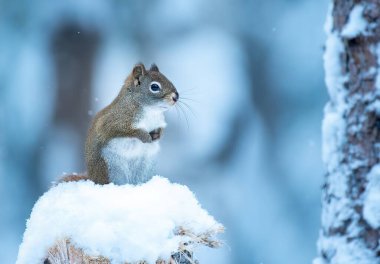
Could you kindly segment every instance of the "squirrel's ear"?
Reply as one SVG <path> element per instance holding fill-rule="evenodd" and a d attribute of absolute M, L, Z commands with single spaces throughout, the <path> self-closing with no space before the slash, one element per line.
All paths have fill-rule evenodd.
<path fill-rule="evenodd" d="M 136 84 L 139 84 L 140 80 L 140 77 L 144 75 L 145 75 L 146 71 L 145 66 L 141 63 L 139 63 L 135 65 L 132 71 L 132 74 L 134 78 Z"/>
<path fill-rule="evenodd" d="M 154 71 L 159 72 L 159 69 L 155 63 L 153 63 L 150 68 L 150 71 Z"/>

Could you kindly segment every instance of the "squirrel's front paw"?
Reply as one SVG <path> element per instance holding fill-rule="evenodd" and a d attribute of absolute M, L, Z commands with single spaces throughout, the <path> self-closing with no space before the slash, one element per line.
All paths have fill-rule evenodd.
<path fill-rule="evenodd" d="M 151 137 L 152 141 L 155 141 L 160 139 L 161 137 L 161 136 L 163 129 L 161 128 L 157 128 L 159 129 L 156 129 L 152 131 L 149 133 Z"/>

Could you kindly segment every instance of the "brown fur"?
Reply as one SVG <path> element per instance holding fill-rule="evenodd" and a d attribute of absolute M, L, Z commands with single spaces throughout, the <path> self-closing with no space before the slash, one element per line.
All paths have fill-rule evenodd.
<path fill-rule="evenodd" d="M 82 175 L 76 174 L 72 174 L 68 175 L 64 175 L 59 181 L 60 182 L 68 182 L 84 180 L 88 180 L 90 178 L 87 175 L 83 174 Z"/>
<path fill-rule="evenodd" d="M 109 183 L 108 170 L 107 165 L 101 154 L 102 149 L 112 138 L 123 137 L 137 138 L 145 143 L 149 143 L 160 138 L 162 132 L 162 128 L 158 128 L 153 131 L 144 131 L 133 127 L 133 124 L 141 117 L 143 107 L 148 104 L 153 100 L 165 100 L 170 104 L 174 104 L 176 100 L 173 100 L 173 94 L 178 94 L 172 83 L 163 75 L 159 71 L 157 65 L 152 65 L 151 69 L 147 71 L 143 64 L 137 64 L 125 81 L 123 86 L 119 94 L 112 103 L 99 112 L 95 117 L 91 127 L 90 126 L 85 148 L 85 152 L 88 174 L 88 178 L 99 184 L 105 184 Z M 147 92 L 151 81 L 156 81 L 160 82 L 162 90 L 157 98 Z"/>

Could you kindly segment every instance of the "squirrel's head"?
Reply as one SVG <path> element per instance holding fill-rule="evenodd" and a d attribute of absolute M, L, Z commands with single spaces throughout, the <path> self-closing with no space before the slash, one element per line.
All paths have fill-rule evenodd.
<path fill-rule="evenodd" d="M 138 99 L 139 102 L 143 102 L 147 106 L 159 107 L 164 109 L 168 108 L 176 103 L 179 99 L 179 95 L 176 89 L 172 83 L 161 73 L 156 65 L 153 63 L 149 70 L 146 70 L 144 65 L 141 63 L 136 65 L 135 65 L 128 79 L 127 79 L 130 92 L 133 92 L 133 97 Z"/>

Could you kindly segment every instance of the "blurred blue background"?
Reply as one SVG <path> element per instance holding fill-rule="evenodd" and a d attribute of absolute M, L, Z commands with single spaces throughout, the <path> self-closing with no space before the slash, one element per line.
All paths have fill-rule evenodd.
<path fill-rule="evenodd" d="M 182 104 L 185 113 L 171 109 L 167 116 L 168 125 L 161 146 L 162 150 L 158 160 L 160 174 L 174 181 L 188 185 L 195 193 L 205 208 L 226 226 L 225 248 L 217 250 L 200 250 L 195 256 L 203 263 L 305 264 L 310 263 L 315 255 L 320 219 L 320 191 L 324 170 L 321 160 L 321 120 L 327 96 L 323 80 L 322 58 L 324 38 L 323 27 L 328 1 L 296 0 L 253 0 L 169 1 L 76 0 L 56 1 L 0 0 L 0 253 L 0 263 L 14 263 L 27 219 L 36 200 L 63 172 L 84 171 L 83 145 L 89 123 L 94 114 L 109 103 L 117 94 L 124 80 L 136 62 L 157 63 L 160 69 L 176 86 L 183 100 L 191 109 Z"/>

